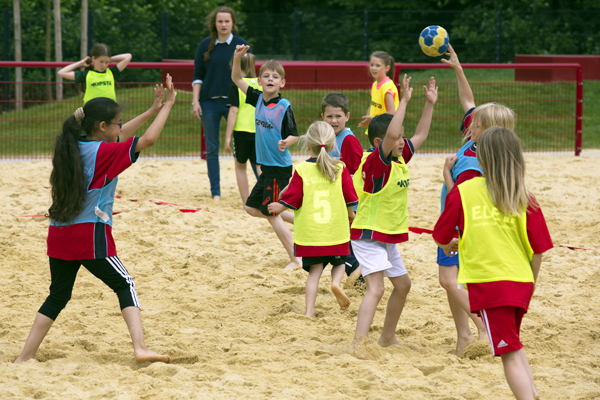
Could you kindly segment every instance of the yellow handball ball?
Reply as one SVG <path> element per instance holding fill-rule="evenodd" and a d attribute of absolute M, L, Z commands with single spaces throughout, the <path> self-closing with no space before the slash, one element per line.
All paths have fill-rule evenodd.
<path fill-rule="evenodd" d="M 439 26 L 433 25 L 424 29 L 421 33 L 419 39 L 419 44 L 422 50 L 427 56 L 436 57 L 440 56 L 446 53 L 449 47 L 449 36 L 446 30 Z"/>

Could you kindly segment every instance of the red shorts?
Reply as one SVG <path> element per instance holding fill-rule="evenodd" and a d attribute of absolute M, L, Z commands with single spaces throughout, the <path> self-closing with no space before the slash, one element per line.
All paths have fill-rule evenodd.
<path fill-rule="evenodd" d="M 527 312 L 523 308 L 511 306 L 504 306 L 485 310 L 479 310 L 477 313 L 481 318 L 486 328 L 492 348 L 492 355 L 497 356 L 519 350 L 523 347 L 519 337 L 520 328 L 523 316 Z"/>

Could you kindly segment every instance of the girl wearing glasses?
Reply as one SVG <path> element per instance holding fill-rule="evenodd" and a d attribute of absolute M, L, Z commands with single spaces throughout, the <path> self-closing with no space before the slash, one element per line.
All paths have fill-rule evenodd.
<path fill-rule="evenodd" d="M 111 49 L 105 44 L 97 44 L 92 48 L 91 57 L 87 57 L 80 61 L 69 65 L 58 71 L 58 75 L 66 79 L 75 80 L 78 85 L 85 86 L 84 104 L 93 98 L 102 97 L 106 97 L 116 101 L 115 84 L 115 76 L 118 76 L 127 66 L 133 57 L 129 52 L 111 57 Z M 117 65 L 109 68 L 110 62 L 117 62 Z M 78 70 L 83 67 L 87 68 L 83 71 Z"/>
<path fill-rule="evenodd" d="M 47 241 L 51 278 L 50 294 L 38 312 L 22 352 L 14 363 L 20 363 L 35 357 L 38 348 L 58 315 L 70 299 L 77 274 L 81 264 L 105 283 L 117 294 L 122 314 L 128 327 L 133 343 L 135 360 L 140 363 L 157 361 L 170 362 L 171 358 L 167 355 L 158 354 L 147 348 L 145 344 L 137 295 L 133 280 L 117 256 L 115 244 L 112 235 L 112 221 L 114 197 L 119 174 L 128 168 L 137 160 L 140 151 L 147 149 L 155 143 L 161 133 L 176 97 L 171 77 L 167 74 L 165 90 L 162 85 L 156 87 L 154 101 L 150 109 L 123 125 L 121 110 L 115 101 L 105 97 L 93 98 L 64 122 L 62 132 L 56 139 L 53 158 L 53 169 L 50 177 L 52 202 L 48 215 L 51 219 Z M 142 137 L 132 137 L 133 133 L 152 116 L 157 115 Z M 161 102 L 166 91 L 166 102 Z"/>

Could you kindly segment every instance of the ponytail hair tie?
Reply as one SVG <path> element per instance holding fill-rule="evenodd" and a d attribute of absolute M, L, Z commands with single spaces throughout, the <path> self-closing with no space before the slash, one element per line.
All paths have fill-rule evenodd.
<path fill-rule="evenodd" d="M 73 114 L 78 122 L 81 123 L 85 116 L 85 115 L 84 111 L 82 107 L 80 107 Z"/>
<path fill-rule="evenodd" d="M 321 148 L 325 148 L 327 146 L 325 144 L 321 144 Z"/>

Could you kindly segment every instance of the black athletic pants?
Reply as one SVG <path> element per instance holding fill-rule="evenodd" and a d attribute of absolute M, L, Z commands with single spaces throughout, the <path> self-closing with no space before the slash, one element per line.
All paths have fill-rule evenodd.
<path fill-rule="evenodd" d="M 139 303 L 133 280 L 117 256 L 102 259 L 82 260 L 77 260 L 71 261 L 58 259 L 50 257 L 51 284 L 49 295 L 39 310 L 40 313 L 54 320 L 66 305 L 71 297 L 73 288 L 79 268 L 82 265 L 98 278 L 111 288 L 118 296 L 121 310 L 130 306 L 134 306 L 139 307 Z"/>

